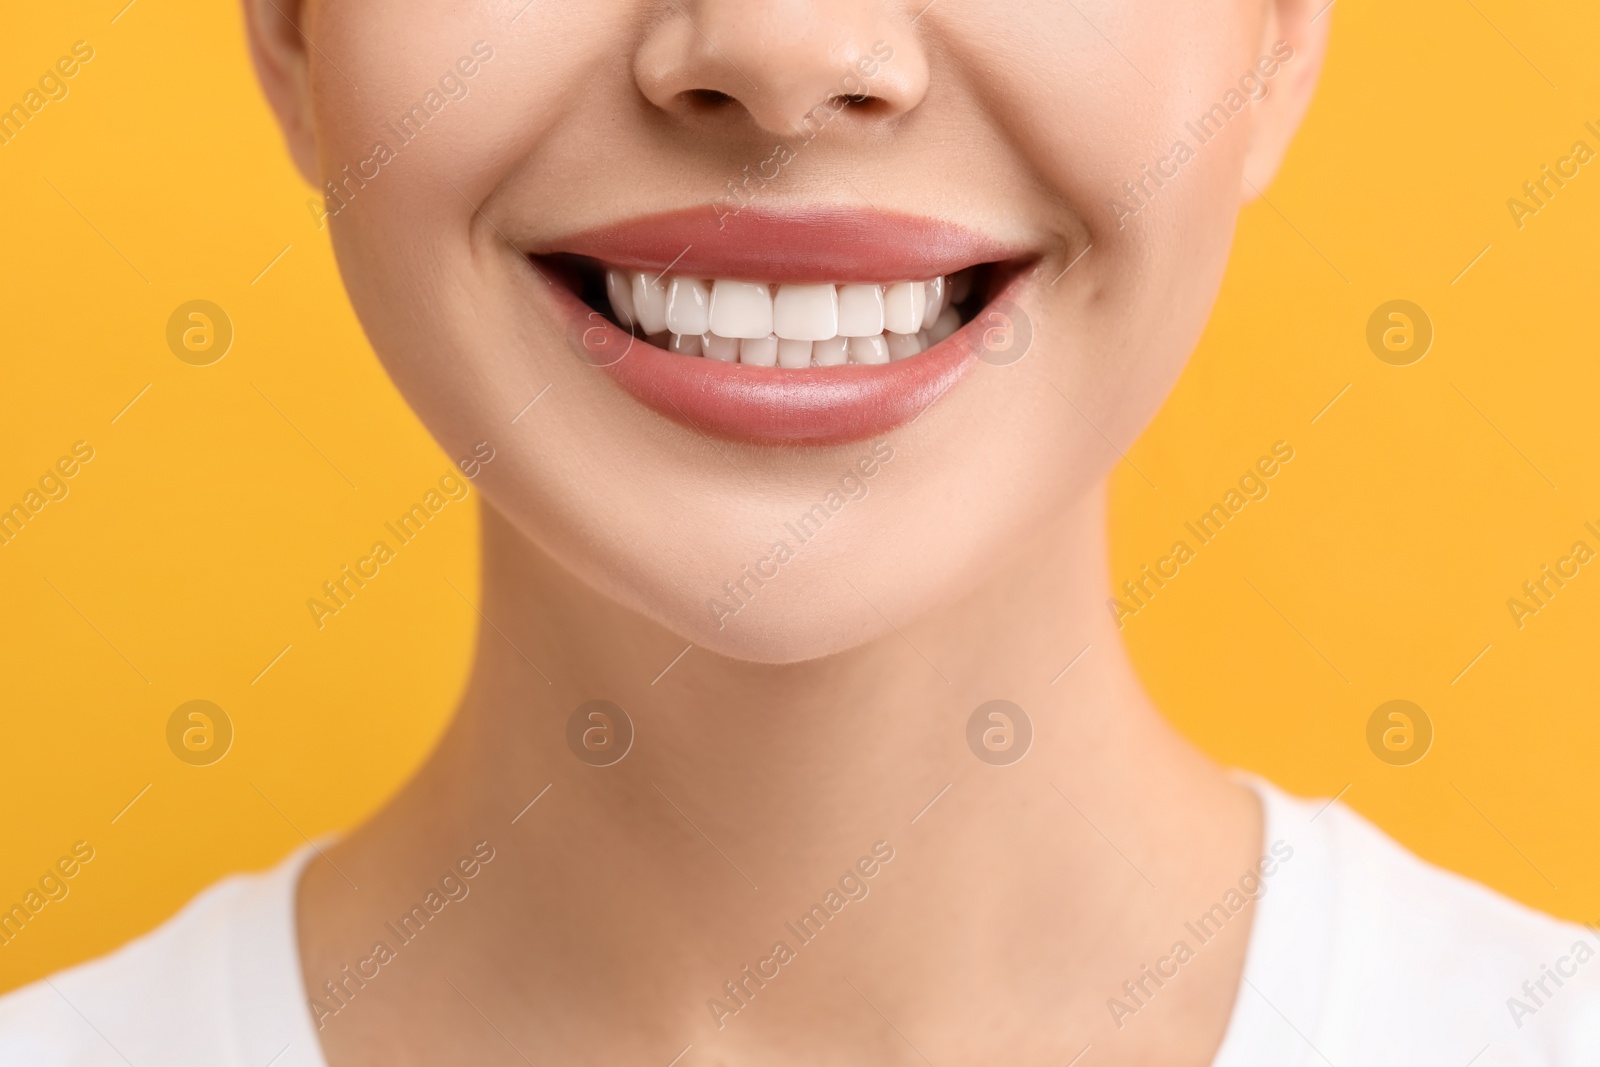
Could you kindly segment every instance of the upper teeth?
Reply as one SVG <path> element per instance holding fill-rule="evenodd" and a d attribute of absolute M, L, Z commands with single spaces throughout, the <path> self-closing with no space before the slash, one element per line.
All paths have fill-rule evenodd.
<path fill-rule="evenodd" d="M 955 333 L 962 323 L 951 304 L 962 299 L 971 285 L 968 271 L 948 278 L 887 284 L 770 284 L 720 279 L 713 281 L 655 273 L 606 269 L 606 287 L 612 309 L 623 326 L 634 327 L 673 352 L 731 362 L 788 368 L 883 363 L 911 356 Z"/>

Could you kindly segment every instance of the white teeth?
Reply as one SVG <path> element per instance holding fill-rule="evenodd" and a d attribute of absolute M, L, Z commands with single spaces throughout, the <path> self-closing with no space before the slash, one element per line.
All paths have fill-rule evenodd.
<path fill-rule="evenodd" d="M 914 333 L 921 327 L 926 303 L 925 285 L 921 282 L 899 282 L 888 287 L 884 299 L 884 327 L 886 331 L 905 334 Z"/>
<path fill-rule="evenodd" d="M 876 285 L 846 284 L 838 287 L 838 335 L 846 337 L 869 336 L 880 334 L 884 331 L 884 302 L 882 288 Z"/>
<path fill-rule="evenodd" d="M 944 278 L 940 276 L 930 280 L 926 284 L 926 303 L 922 322 L 925 327 L 935 321 L 943 307 L 943 303 L 946 287 Z"/>
<path fill-rule="evenodd" d="M 642 331 L 648 335 L 663 332 L 667 329 L 666 312 L 666 290 L 660 276 L 640 272 L 632 275 L 632 298 L 635 318 Z"/>
<path fill-rule="evenodd" d="M 667 328 L 676 334 L 699 335 L 707 332 L 709 328 L 709 305 L 710 291 L 704 283 L 690 278 L 674 277 L 667 289 L 666 316 Z"/>
<path fill-rule="evenodd" d="M 877 365 L 909 358 L 937 345 L 962 327 L 961 314 L 954 308 L 972 289 L 971 269 L 948 277 L 883 284 L 769 284 L 722 279 L 711 281 L 663 274 L 607 268 L 603 278 L 615 319 L 657 347 L 685 356 L 702 356 L 714 361 L 790 369 L 839 366 L 849 363 Z"/>
<path fill-rule="evenodd" d="M 910 357 L 921 351 L 923 346 L 917 334 L 891 333 L 884 334 L 889 360 L 894 361 Z"/>
<path fill-rule="evenodd" d="M 777 362 L 779 340 L 774 334 L 759 338 L 748 338 L 740 341 L 739 363 L 758 366 L 775 366 Z"/>
<path fill-rule="evenodd" d="M 813 366 L 821 367 L 842 365 L 848 362 L 848 350 L 849 338 L 842 336 L 837 336 L 830 339 L 814 342 L 811 350 Z"/>
<path fill-rule="evenodd" d="M 765 338 L 773 333 L 773 307 L 768 285 L 741 281 L 715 280 L 712 289 L 709 322 L 710 332 L 726 337 L 757 339 Z"/>
<path fill-rule="evenodd" d="M 814 341 L 808 340 L 783 338 L 780 334 L 777 346 L 777 366 L 792 369 L 804 368 L 811 365 Z"/>
<path fill-rule="evenodd" d="M 773 305 L 773 331 L 782 339 L 811 341 L 827 339 L 838 334 L 839 316 L 837 288 L 830 284 L 799 285 L 785 284 L 779 286 Z"/>
<path fill-rule="evenodd" d="M 636 319 L 632 295 L 632 282 L 628 275 L 620 270 L 608 269 L 606 273 L 606 284 L 607 294 L 614 312 L 624 327 L 631 327 Z"/>
<path fill-rule="evenodd" d="M 848 348 L 851 362 L 861 364 L 882 364 L 890 361 L 889 351 L 883 334 L 867 337 L 854 337 L 849 339 Z"/>
<path fill-rule="evenodd" d="M 702 348 L 704 357 L 719 361 L 732 363 L 738 360 L 740 341 L 735 338 L 724 337 L 711 333 L 706 333 L 702 339 Z"/>

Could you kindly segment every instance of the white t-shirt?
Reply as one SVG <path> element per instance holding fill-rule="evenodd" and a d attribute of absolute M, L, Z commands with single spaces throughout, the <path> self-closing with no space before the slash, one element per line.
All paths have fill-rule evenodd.
<path fill-rule="evenodd" d="M 1292 799 L 1271 786 L 1251 779 L 1265 806 L 1267 855 L 1280 857 L 1260 894 L 1241 987 L 1215 1067 L 1591 1067 L 1600 1063 L 1600 932 L 1549 918 L 1416 858 L 1346 807 Z M 113 953 L 0 998 L 0 1067 L 326 1067 L 300 975 L 294 916 L 295 886 L 311 850 L 304 848 L 269 873 L 228 878 L 206 891 L 160 928 Z"/>

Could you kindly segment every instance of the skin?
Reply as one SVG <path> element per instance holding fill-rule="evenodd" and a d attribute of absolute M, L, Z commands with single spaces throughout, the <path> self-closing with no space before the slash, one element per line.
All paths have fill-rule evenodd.
<path fill-rule="evenodd" d="M 1302 0 L 1222 0 L 1152 13 L 1125 0 L 1092 3 L 848 0 L 545 3 L 244 0 L 254 59 L 297 165 L 315 185 L 371 155 L 374 139 L 479 40 L 495 53 L 453 102 L 328 224 L 347 287 L 376 351 L 408 400 L 451 457 L 489 440 L 497 456 L 483 471 L 483 629 L 470 685 L 444 742 L 405 791 L 306 870 L 299 893 L 302 972 L 311 991 L 355 961 L 477 841 L 496 849 L 470 888 L 320 1030 L 332 1066 L 450 1062 L 667 1062 L 688 1044 L 682 1063 L 1066 1063 L 1092 1042 L 1097 1063 L 1209 1064 L 1224 1034 L 1248 946 L 1249 918 L 1236 920 L 1119 1029 L 1106 1006 L 1256 862 L 1263 850 L 1257 801 L 1174 733 L 1141 690 L 1107 611 L 1105 478 L 1169 391 L 1203 327 L 1223 272 L 1238 208 L 1269 182 L 1312 95 L 1329 19 Z M 754 602 L 719 629 L 706 601 L 871 450 L 870 443 L 794 450 L 713 441 L 654 415 L 571 355 L 546 285 L 518 252 L 601 223 L 708 202 L 832 91 L 847 65 L 881 39 L 896 57 L 764 195 L 763 207 L 870 206 L 949 219 L 1032 250 L 1038 265 L 1019 302 L 1034 329 L 1032 350 L 1011 367 L 981 366 L 916 422 L 886 435 L 895 457 Z M 720 1030 L 705 1005 L 880 839 L 896 854 L 818 939 Z M 1282 39 L 1295 54 L 1254 102 L 1120 229 L 1109 201 Z M 626 760 L 601 770 L 576 761 L 562 740 L 568 714 L 595 697 L 627 708 L 638 734 Z M 1026 759 L 1005 768 L 976 761 L 964 737 L 974 707 L 998 696 L 1024 707 L 1036 732 Z"/>

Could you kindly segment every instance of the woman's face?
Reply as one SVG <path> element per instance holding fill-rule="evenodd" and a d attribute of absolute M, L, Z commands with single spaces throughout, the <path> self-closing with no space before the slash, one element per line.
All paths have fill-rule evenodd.
<path fill-rule="evenodd" d="M 312 0 L 299 13 L 309 77 L 271 71 L 272 6 L 253 0 L 258 60 L 301 163 L 323 182 L 335 250 L 358 316 L 398 386 L 453 459 L 494 452 L 476 480 L 489 502 L 544 551 L 594 587 L 699 645 L 741 659 L 789 663 L 846 649 L 962 595 L 1060 524 L 1055 520 L 1103 479 L 1169 390 L 1203 327 L 1222 273 L 1242 193 L 1268 180 L 1308 94 L 1318 52 L 1299 7 L 1288 0 L 1231 0 L 1150 8 L 1124 0 L 585 0 Z"/>

